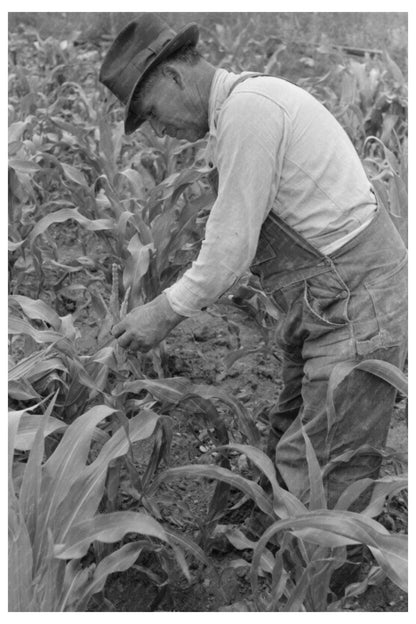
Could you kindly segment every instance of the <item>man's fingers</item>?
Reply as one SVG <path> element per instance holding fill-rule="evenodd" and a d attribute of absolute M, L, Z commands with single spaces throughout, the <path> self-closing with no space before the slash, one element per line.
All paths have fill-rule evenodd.
<path fill-rule="evenodd" d="M 115 325 L 113 326 L 111 330 L 112 335 L 116 338 L 118 338 L 125 332 L 125 328 L 123 323 L 122 322 Z"/>
<path fill-rule="evenodd" d="M 127 350 L 128 352 L 133 354 L 139 352 L 143 353 L 147 353 L 151 348 L 151 346 L 145 344 L 128 335 L 118 338 L 118 344 L 123 348 Z"/>
<path fill-rule="evenodd" d="M 126 333 L 124 333 L 117 338 L 118 342 L 118 343 L 121 347 L 125 349 L 130 348 L 134 341 L 135 342 L 130 334 Z"/>
<path fill-rule="evenodd" d="M 149 351 L 151 347 L 145 344 L 141 341 L 131 335 L 131 333 L 126 332 L 120 335 L 117 339 L 119 345 L 123 348 L 127 350 L 132 353 L 139 351 L 143 353 Z"/>
<path fill-rule="evenodd" d="M 136 342 L 137 348 L 135 349 L 139 351 L 142 353 L 146 353 L 150 351 L 152 347 L 147 345 L 141 344 L 137 344 Z"/>

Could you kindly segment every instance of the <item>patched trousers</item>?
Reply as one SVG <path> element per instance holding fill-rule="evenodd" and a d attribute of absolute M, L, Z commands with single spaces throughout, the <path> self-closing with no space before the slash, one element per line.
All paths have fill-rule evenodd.
<path fill-rule="evenodd" d="M 371 373 L 356 369 L 341 382 L 334 394 L 335 418 L 328 418 L 328 381 L 336 365 L 343 362 L 354 363 L 369 359 L 385 360 L 402 369 L 407 352 L 407 251 L 402 239 L 385 209 L 380 205 L 372 222 L 352 240 L 330 256 L 323 255 L 280 218 L 271 213 L 263 225 L 255 259 L 251 269 L 260 279 L 263 288 L 283 315 L 276 335 L 283 357 L 283 386 L 277 406 L 271 412 L 269 450 L 274 457 L 279 477 L 290 491 L 307 503 L 309 495 L 308 469 L 303 428 L 311 441 L 322 469 L 330 463 L 333 467 L 325 477 L 325 486 L 328 507 L 332 508 L 346 487 L 357 480 L 366 477 L 377 478 L 381 463 L 380 454 L 371 449 L 379 449 L 385 445 L 396 395 L 395 388 Z M 366 451 L 357 453 L 347 462 L 337 463 L 332 460 L 346 452 L 363 446 Z"/>

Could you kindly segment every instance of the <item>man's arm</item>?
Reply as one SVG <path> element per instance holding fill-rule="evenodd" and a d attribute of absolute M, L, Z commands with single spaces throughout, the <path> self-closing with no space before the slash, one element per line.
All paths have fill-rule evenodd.
<path fill-rule="evenodd" d="M 285 115 L 277 105 L 260 95 L 235 92 L 225 104 L 219 118 L 217 138 L 217 163 L 219 174 L 218 198 L 213 206 L 207 223 L 205 237 L 198 257 L 189 270 L 185 272 L 181 279 L 165 291 L 174 310 L 184 316 L 192 316 L 215 301 L 234 284 L 249 267 L 256 252 L 260 230 L 276 195 L 283 159 L 284 149 L 289 134 L 288 122 Z"/>
<path fill-rule="evenodd" d="M 219 175 L 219 192 L 207 222 L 205 236 L 198 257 L 180 279 L 152 302 L 134 309 L 112 330 L 122 347 L 146 351 L 159 343 L 178 323 L 216 301 L 248 269 L 255 254 L 262 224 L 270 209 L 277 190 L 283 156 L 283 147 L 287 140 L 288 128 L 284 113 L 272 102 L 256 94 L 235 92 L 226 103 L 221 113 L 218 125 L 217 160 Z"/>

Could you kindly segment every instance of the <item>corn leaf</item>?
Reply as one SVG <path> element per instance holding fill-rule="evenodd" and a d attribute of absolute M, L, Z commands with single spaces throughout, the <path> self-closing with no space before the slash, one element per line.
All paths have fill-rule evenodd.
<path fill-rule="evenodd" d="M 384 50 L 383 55 L 386 62 L 388 68 L 395 81 L 398 85 L 402 86 L 406 85 L 406 81 L 404 77 L 402 72 L 397 64 L 390 56 L 386 50 Z"/>
<path fill-rule="evenodd" d="M 336 415 L 334 399 L 336 389 L 349 374 L 354 370 L 362 370 L 379 377 L 389 383 L 406 396 L 408 392 L 408 385 L 406 377 L 399 368 L 388 362 L 376 359 L 373 360 L 369 359 L 357 363 L 353 361 L 349 362 L 341 362 L 335 365 L 331 373 L 328 384 L 327 395 L 328 419 L 328 431 L 332 426 L 336 419 Z"/>
<path fill-rule="evenodd" d="M 224 448 L 234 449 L 243 453 L 259 468 L 268 479 L 272 487 L 274 500 L 273 501 L 273 509 L 276 514 L 283 518 L 303 514 L 307 511 L 306 507 L 292 494 L 288 491 L 280 487 L 276 478 L 276 471 L 273 463 L 269 457 L 258 448 L 247 445 L 243 445 L 234 443 L 230 443 L 225 447 L 219 447 L 219 449 Z"/>
<path fill-rule="evenodd" d="M 311 584 L 312 573 L 311 564 L 307 564 L 309 565 L 304 569 L 293 590 L 290 594 L 286 603 L 281 606 L 280 610 L 283 612 L 298 612 L 305 610 L 304 605 L 305 596 Z"/>
<path fill-rule="evenodd" d="M 183 476 L 198 478 L 202 477 L 221 480 L 239 489 L 252 498 L 263 512 L 273 517 L 273 510 L 270 502 L 265 494 L 263 489 L 257 484 L 236 474 L 229 470 L 218 466 L 189 465 L 168 469 L 158 476 L 153 485 L 154 489 L 162 482 L 169 479 Z"/>
<path fill-rule="evenodd" d="M 90 447 L 92 435 L 98 423 L 115 412 L 116 410 L 104 405 L 100 405 L 92 408 L 76 419 L 66 430 L 62 439 L 54 452 L 44 465 L 44 475 L 41 492 L 42 500 L 42 525 L 47 526 L 52 526 L 53 517 L 57 506 L 68 494 L 71 487 L 85 467 Z"/>
<path fill-rule="evenodd" d="M 94 541 L 98 541 L 106 543 L 112 543 L 121 540 L 125 534 L 133 532 L 157 538 L 168 542 L 167 536 L 163 528 L 155 519 L 143 513 L 130 511 L 120 511 L 106 514 L 99 514 L 73 525 L 66 535 L 64 543 L 55 545 L 54 555 L 59 559 L 78 558 L 82 557 L 87 551 L 90 544 Z"/>
<path fill-rule="evenodd" d="M 404 182 L 400 176 L 395 175 L 390 178 L 389 182 L 390 210 L 391 215 L 401 218 L 405 221 L 408 216 L 408 197 L 407 188 Z M 397 223 L 396 219 L 394 223 Z"/>
<path fill-rule="evenodd" d="M 152 396 L 160 401 L 164 401 L 175 404 L 179 403 L 184 396 L 189 393 L 190 384 L 185 378 L 179 377 L 160 380 L 153 379 L 139 380 L 124 383 L 122 389 L 116 394 L 117 398 L 127 393 L 138 393 L 146 389 Z"/>
<path fill-rule="evenodd" d="M 183 400 L 198 396 L 206 400 L 218 399 L 232 408 L 238 419 L 242 430 L 250 443 L 255 446 L 259 441 L 260 435 L 251 416 L 243 405 L 231 397 L 225 392 L 218 388 L 211 386 L 199 384 L 194 384 L 185 378 L 179 377 L 172 377 L 174 378 L 153 380 L 139 380 L 131 382 L 126 382 L 116 396 L 121 396 L 126 393 L 137 393 L 145 389 L 155 398 L 163 402 L 178 404 Z"/>
<path fill-rule="evenodd" d="M 31 384 L 25 379 L 22 379 L 18 381 L 10 381 L 8 385 L 8 395 L 13 399 L 25 401 L 31 401 L 40 399 L 41 395 L 35 391 Z"/>
<path fill-rule="evenodd" d="M 76 221 L 89 231 L 101 231 L 112 230 L 114 226 L 112 219 L 102 219 L 90 220 L 79 213 L 78 209 L 74 208 L 66 208 L 49 214 L 39 220 L 35 225 L 29 236 L 30 245 L 32 245 L 36 238 L 47 230 L 49 226 L 55 223 L 61 223 L 71 219 Z"/>
<path fill-rule="evenodd" d="M 316 611 L 326 611 L 328 602 L 328 592 L 331 578 L 335 569 L 343 564 L 346 559 L 345 549 L 343 547 L 332 551 L 326 548 L 319 547 L 314 550 L 311 564 L 313 565 L 310 587 L 310 591 L 308 597 L 308 604 L 311 604 L 311 610 Z"/>
<path fill-rule="evenodd" d="M 48 354 L 48 348 L 39 351 L 35 352 L 23 359 L 11 368 L 8 370 L 9 382 L 25 381 L 30 382 L 34 382 L 42 377 L 48 372 L 60 370 L 65 372 L 69 371 L 60 358 L 53 356 L 56 354 L 49 352 Z"/>
<path fill-rule="evenodd" d="M 23 240 L 17 242 L 9 240 L 8 241 L 8 250 L 9 252 L 13 252 L 19 249 L 24 245 L 25 241 Z"/>
<path fill-rule="evenodd" d="M 259 558 L 269 539 L 279 531 L 285 529 L 292 529 L 298 537 L 308 542 L 331 548 L 356 543 L 362 543 L 367 545 L 380 565 L 392 581 L 407 592 L 407 536 L 401 535 L 390 535 L 382 525 L 371 519 L 354 512 L 328 510 L 326 511 L 313 511 L 303 516 L 281 520 L 275 523 L 267 529 L 259 541 L 253 557 L 251 581 L 253 592 L 257 591 L 257 581 L 255 572 L 259 564 Z"/>
<path fill-rule="evenodd" d="M 11 143 L 20 140 L 27 126 L 27 121 L 19 121 L 11 124 L 8 129 L 8 142 Z"/>
<path fill-rule="evenodd" d="M 141 279 L 147 273 L 150 263 L 151 254 L 153 247 L 152 245 L 143 245 L 140 240 L 137 233 L 130 240 L 127 249 L 129 253 L 123 273 L 123 285 L 125 290 L 131 286 L 129 306 L 131 308 L 136 307 L 143 299 Z"/>
<path fill-rule="evenodd" d="M 189 568 L 184 554 L 182 550 L 175 544 L 170 544 L 175 556 L 176 561 L 185 577 L 190 584 L 191 581 L 191 576 Z"/>
<path fill-rule="evenodd" d="M 60 612 L 81 610 L 87 606 L 79 601 L 79 599 L 89 582 L 90 582 L 93 566 L 80 567 L 79 560 L 70 560 L 65 567 L 65 573 L 61 592 L 56 610 Z"/>
<path fill-rule="evenodd" d="M 227 538 L 234 547 L 239 550 L 254 550 L 257 544 L 258 543 L 248 539 L 239 529 L 231 528 L 227 528 L 224 533 Z M 260 560 L 260 565 L 261 569 L 268 573 L 272 573 L 274 566 L 274 558 L 272 554 L 269 550 L 265 549 Z"/>
<path fill-rule="evenodd" d="M 115 185 L 124 178 L 128 181 L 133 197 L 141 200 L 145 200 L 145 189 L 142 177 L 139 172 L 134 169 L 128 168 L 116 174 L 114 178 L 114 183 Z"/>
<path fill-rule="evenodd" d="M 19 503 L 22 513 L 32 544 L 35 544 L 35 536 L 39 520 L 39 513 L 41 482 L 43 455 L 44 457 L 44 446 L 45 426 L 50 417 L 52 411 L 58 394 L 58 391 L 48 405 L 38 427 L 26 467 L 24 472 L 19 494 Z M 37 552 L 34 547 L 34 552 L 35 564 Z"/>
<path fill-rule="evenodd" d="M 45 556 L 43 560 L 43 565 L 39 566 L 39 570 L 34 579 L 34 583 L 36 587 L 36 591 L 39 596 L 40 607 L 42 612 L 49 612 L 57 610 L 56 606 L 60 601 L 65 573 L 65 562 L 54 557 L 53 553 L 54 547 L 54 542 L 51 530 L 48 527 L 46 531 L 47 539 L 47 548 Z"/>
<path fill-rule="evenodd" d="M 175 532 L 166 527 L 163 528 L 171 544 L 177 543 L 183 548 L 188 551 L 197 559 L 211 569 L 213 573 L 217 573 L 216 572 L 212 564 L 205 554 L 203 550 L 192 540 L 186 536 Z"/>
<path fill-rule="evenodd" d="M 374 480 L 370 478 L 364 478 L 357 481 L 349 485 L 342 493 L 333 509 L 347 510 L 360 496 L 367 488 L 373 485 Z"/>
<path fill-rule="evenodd" d="M 21 450 L 26 451 L 32 448 L 38 428 L 41 426 L 43 415 L 25 413 L 22 416 L 19 426 L 18 432 L 15 441 L 15 448 Z M 50 416 L 44 426 L 43 434 L 45 437 L 55 432 L 60 432 L 66 429 L 67 425 L 62 421 Z"/>
<path fill-rule="evenodd" d="M 40 351 L 36 351 L 21 360 L 17 364 L 11 363 L 12 364 L 9 368 L 8 373 L 8 377 L 9 381 L 19 381 L 23 377 L 25 378 L 30 376 L 30 375 L 37 367 L 42 361 L 50 357 L 50 346 Z"/>
<path fill-rule="evenodd" d="M 24 401 L 29 401 L 38 400 L 42 397 L 38 392 L 34 390 L 33 386 L 25 379 L 22 379 L 18 381 L 10 381 L 8 385 L 8 394 L 12 399 Z"/>
<path fill-rule="evenodd" d="M 10 612 L 38 611 L 36 604 L 34 590 L 32 583 L 32 569 L 33 561 L 32 548 L 29 534 L 17 499 L 14 494 L 13 485 L 10 478 L 9 483 L 9 519 L 8 523 L 9 527 L 8 546 L 8 608 Z"/>
<path fill-rule="evenodd" d="M 294 584 L 289 574 L 286 570 L 284 564 L 284 558 L 287 554 L 287 552 L 292 553 L 294 549 L 292 544 L 295 538 L 287 531 L 279 540 L 279 548 L 275 555 L 275 561 L 272 573 L 272 579 L 271 592 L 272 596 L 271 605 L 273 611 L 279 611 L 280 606 L 279 602 L 288 585 L 292 591 Z"/>
<path fill-rule="evenodd" d="M 80 593 L 76 600 L 78 609 L 87 606 L 88 601 L 92 595 L 102 590 L 109 574 L 116 572 L 121 572 L 129 569 L 135 563 L 143 549 L 143 542 L 126 544 L 100 561 L 94 571 L 89 581 Z"/>
<path fill-rule="evenodd" d="M 408 382 L 406 376 L 399 368 L 388 362 L 380 360 L 366 360 L 361 362 L 358 368 L 379 377 L 399 390 L 404 396 L 408 396 Z"/>
<path fill-rule="evenodd" d="M 392 497 L 408 487 L 408 479 L 400 476 L 392 477 L 386 477 L 379 479 L 374 482 L 375 484 L 371 499 L 368 505 L 361 513 L 366 516 L 371 517 L 377 517 L 382 511 L 387 497 Z"/>
<path fill-rule="evenodd" d="M 56 513 L 56 525 L 60 541 L 65 542 L 65 536 L 75 522 L 86 520 L 95 514 L 104 491 L 105 479 L 110 461 L 127 453 L 130 443 L 149 437 L 155 429 L 159 416 L 150 410 L 144 408 L 138 415 L 129 421 L 129 438 L 127 438 L 123 428 L 119 429 L 104 445 L 95 461 L 83 469 L 77 479 L 73 482 L 66 498 L 61 501 Z"/>
<path fill-rule="evenodd" d="M 35 342 L 43 344 L 48 343 L 55 343 L 59 342 L 69 350 L 71 350 L 71 344 L 60 334 L 51 330 L 38 330 L 25 320 L 13 316 L 9 318 L 8 333 L 12 335 L 24 334 L 33 338 Z"/>
<path fill-rule="evenodd" d="M 352 458 L 358 455 L 374 455 L 380 457 L 385 457 L 387 458 L 390 454 L 383 449 L 380 449 L 367 444 L 364 444 L 355 449 L 351 448 L 345 451 L 339 455 L 331 459 L 324 467 L 322 472 L 325 478 L 331 471 L 333 469 L 341 464 L 346 464 L 350 462 Z"/>
<path fill-rule="evenodd" d="M 369 517 L 375 517 L 380 514 L 384 506 L 385 501 L 388 496 L 392 496 L 408 487 L 408 478 L 400 476 L 391 476 L 375 480 L 370 478 L 361 479 L 349 485 L 343 492 L 335 505 L 335 509 L 348 509 L 369 486 L 375 486 L 369 504 L 361 513 Z"/>
<path fill-rule="evenodd" d="M 88 184 L 86 179 L 83 173 L 77 168 L 62 162 L 60 164 L 62 168 L 64 174 L 67 179 L 83 187 L 88 188 Z"/>
<path fill-rule="evenodd" d="M 41 170 L 41 167 L 36 163 L 30 160 L 18 159 L 9 159 L 8 163 L 9 167 L 13 168 L 16 171 L 23 173 L 34 173 Z"/>
<path fill-rule="evenodd" d="M 10 479 L 12 475 L 13 462 L 15 446 L 16 439 L 20 421 L 23 415 L 27 411 L 25 408 L 24 410 L 14 411 L 9 411 L 8 416 L 8 473 Z"/>
<path fill-rule="evenodd" d="M 305 444 L 307 464 L 308 465 L 309 487 L 309 510 L 312 511 L 318 509 L 326 509 L 327 505 L 320 465 L 317 459 L 316 454 L 310 440 L 302 424 L 302 432 Z"/>

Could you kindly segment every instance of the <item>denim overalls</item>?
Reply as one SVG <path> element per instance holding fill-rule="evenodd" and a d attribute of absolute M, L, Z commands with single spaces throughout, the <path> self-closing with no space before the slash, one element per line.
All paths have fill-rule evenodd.
<path fill-rule="evenodd" d="M 347 462 L 331 463 L 332 468 L 324 478 L 328 507 L 334 507 L 340 495 L 348 485 L 363 477 L 377 477 L 382 459 L 375 449 L 385 446 L 396 393 L 395 389 L 386 382 L 368 372 L 355 369 L 337 388 L 335 394 L 335 421 L 328 421 L 327 396 L 329 378 L 336 364 L 371 359 L 384 360 L 403 368 L 407 350 L 407 251 L 401 237 L 383 206 L 379 204 L 376 214 L 369 226 L 333 254 L 325 256 L 274 213 L 270 213 L 263 224 L 251 271 L 258 276 L 264 290 L 283 314 L 277 330 L 277 341 L 283 355 L 283 387 L 277 405 L 270 415 L 271 426 L 268 449 L 275 461 L 278 475 L 290 491 L 307 502 L 309 490 L 305 443 L 301 425 L 312 442 L 321 468 L 346 451 L 368 445 Z M 238 84 L 251 76 L 243 76 L 233 86 Z"/>
<path fill-rule="evenodd" d="M 269 294 L 282 314 L 276 338 L 283 355 L 283 386 L 276 409 L 270 414 L 271 430 L 268 450 L 275 450 L 275 461 L 279 472 L 289 489 L 299 497 L 307 497 L 308 475 L 301 424 L 311 440 L 322 468 L 342 453 L 365 444 L 378 449 L 385 445 L 396 393 L 392 386 L 372 374 L 359 370 L 353 371 L 338 387 L 335 393 L 335 422 L 328 423 L 327 395 L 329 378 L 335 365 L 341 362 L 357 362 L 367 359 L 386 360 L 399 367 L 403 366 L 407 350 L 407 250 L 384 207 L 380 206 L 371 224 L 353 239 L 329 257 L 324 256 L 274 214 L 268 215 L 262 228 L 257 251 L 251 270 L 259 277 L 264 290 Z M 366 452 L 353 457 L 349 463 L 336 465 L 326 478 L 328 506 L 333 507 L 342 492 L 350 483 L 365 477 L 377 478 L 381 457 L 368 447 Z"/>

